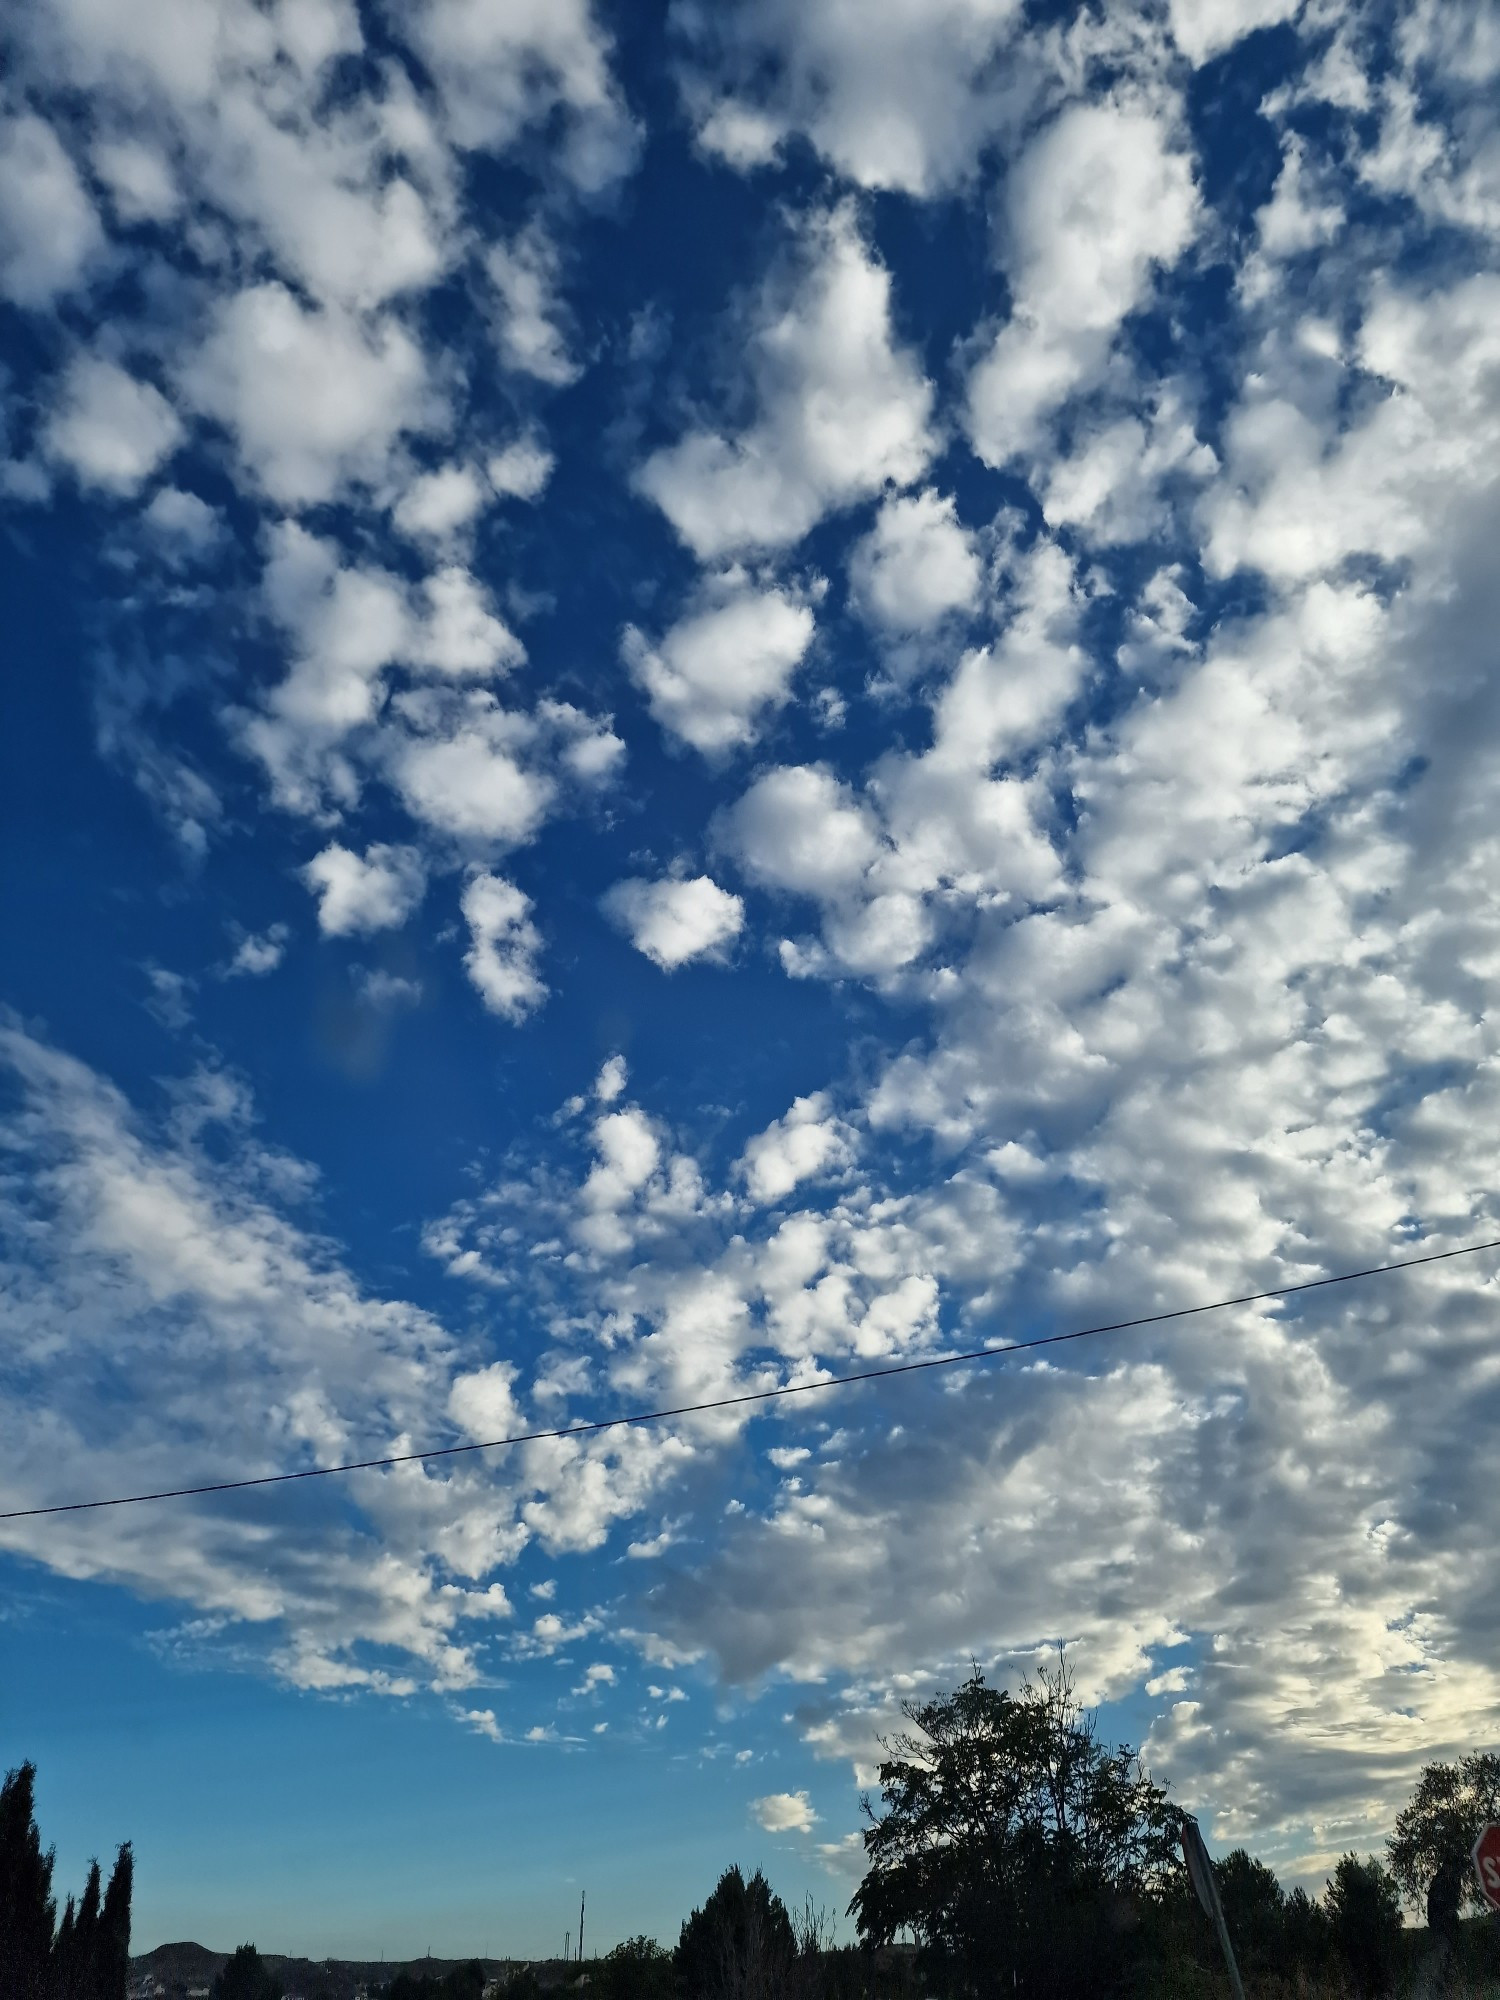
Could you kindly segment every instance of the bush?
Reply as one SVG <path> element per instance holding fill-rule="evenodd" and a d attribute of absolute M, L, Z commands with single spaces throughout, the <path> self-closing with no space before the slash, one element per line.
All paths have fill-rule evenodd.
<path fill-rule="evenodd" d="M 654 1940 L 642 1935 L 623 1941 L 590 1969 L 592 1985 L 603 2000 L 674 2000 L 676 1985 L 672 1955 Z"/>

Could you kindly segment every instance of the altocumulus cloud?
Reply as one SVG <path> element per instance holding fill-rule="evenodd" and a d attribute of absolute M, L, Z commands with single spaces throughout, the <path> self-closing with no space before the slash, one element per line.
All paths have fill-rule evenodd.
<path fill-rule="evenodd" d="M 6 26 L 11 96 L 0 122 L 0 500 L 42 549 L 59 618 L 89 553 L 88 618 L 55 657 L 83 657 L 98 747 L 195 870 L 168 948 L 142 915 L 159 886 L 130 842 L 96 841 L 87 894 L 122 913 L 87 983 L 38 955 L 18 999 L 54 1024 L 5 1026 L 6 1503 L 216 1476 L 816 1380 L 831 1370 L 1236 1293 L 1494 1232 L 1500 712 L 1492 691 L 1500 496 L 1500 211 L 1493 174 L 1494 46 L 1461 0 L 1375 15 L 1226 0 L 1038 25 L 1022 7 L 741 3 L 616 42 L 604 10 L 420 5 L 376 33 L 361 9 L 102 10 L 67 0 Z M 194 1507 L 169 1542 L 140 1516 L 6 1528 L 7 1549 L 216 1619 L 300 1687 L 436 1692 L 462 1725 L 496 1741 L 563 1742 L 570 1700 L 633 1718 L 628 1667 L 566 1656 L 603 1633 L 737 1701 L 777 1687 L 786 1756 L 864 1774 L 904 1692 L 1068 1638 L 1090 1695 L 1139 1699 L 1154 1765 L 1234 1837 L 1299 1870 L 1376 1841 L 1419 1762 L 1477 1741 L 1497 1702 L 1492 1277 L 1477 1263 L 896 1393 L 709 1416 L 352 1481 L 307 1527 Z M 396 1185 L 443 1305 L 419 1309 L 364 1245 L 312 1225 L 320 1120 L 351 1117 L 316 1065 L 357 993 L 386 1053 L 364 1070 L 383 1156 L 329 1137 L 346 1217 Z M 654 202 L 623 198 L 648 138 L 710 218 L 691 284 L 664 266 Z M 557 1680 L 551 1720 L 474 1695 L 506 1654 Z M 753 1803 L 769 1831 L 807 1833 L 812 1792 L 794 1787 Z M 107 981 L 146 966 L 156 1015 L 127 1031 Z M 282 1144 L 287 1064 L 313 1111 Z M 1254 87 L 1206 97 L 1198 70 L 1219 61 Z"/>

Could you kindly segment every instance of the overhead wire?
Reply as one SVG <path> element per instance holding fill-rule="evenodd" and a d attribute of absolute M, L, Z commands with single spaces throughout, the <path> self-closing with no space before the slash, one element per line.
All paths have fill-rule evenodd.
<path fill-rule="evenodd" d="M 111 1509 L 258 1489 L 430 1462 L 544 1442 L 583 1437 L 830 1391 L 863 1383 L 1012 1358 L 1022 1354 L 1244 1306 L 1260 1304 L 1500 1249 L 1498 1238 L 1245 1294 L 1011 1342 L 921 1358 L 673 1406 L 633 1412 L 493 1439 L 438 1446 L 344 1462 L 158 1490 L 0 1511 L 0 1523 Z"/>

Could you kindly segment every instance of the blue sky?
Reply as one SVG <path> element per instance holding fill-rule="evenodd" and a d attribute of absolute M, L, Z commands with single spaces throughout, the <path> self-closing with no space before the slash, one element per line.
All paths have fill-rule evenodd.
<path fill-rule="evenodd" d="M 1075 14 L 1000 1 L 522 9 L 503 1 L 60 4 L 10 25 L 0 127 L 0 574 L 4 619 L 0 1508 L 282 1470 L 700 1399 L 1238 1293 L 1496 1234 L 1496 478 L 1500 441 L 1500 52 L 1485 8 L 1198 0 Z M 1215 1829 L 1312 1882 L 1343 1849 L 1377 1847 L 1421 1762 L 1491 1740 L 1497 1715 L 1492 1270 L 1480 1260 L 1019 1364 L 273 1493 L 0 1525 L 0 1758 L 32 1756 L 65 1876 L 122 1837 L 138 1842 L 137 1944 L 183 1935 L 309 1952 L 549 1951 L 589 1887 L 593 1939 L 674 1928 L 728 1860 L 762 1861 L 783 1893 L 842 1906 L 857 1875 L 858 1792 L 900 1703 L 984 1662 L 1003 1678 L 1066 1639 L 1085 1691 Z"/>

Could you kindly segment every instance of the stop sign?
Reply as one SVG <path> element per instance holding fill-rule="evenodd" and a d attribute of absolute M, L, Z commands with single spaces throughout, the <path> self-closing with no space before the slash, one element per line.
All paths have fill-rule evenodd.
<path fill-rule="evenodd" d="M 1500 1824 L 1492 1823 L 1485 1827 L 1474 1844 L 1472 1853 L 1481 1892 L 1491 1907 L 1500 1911 Z"/>

